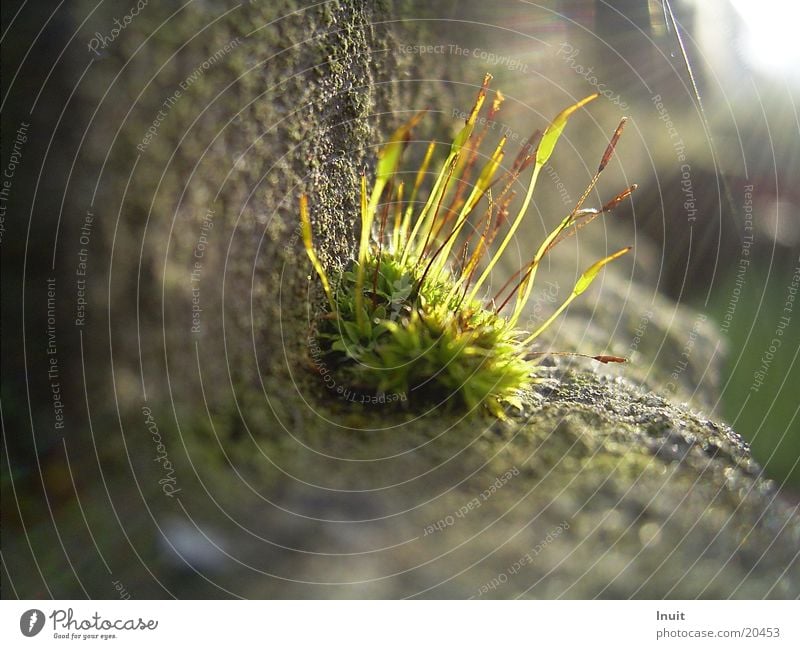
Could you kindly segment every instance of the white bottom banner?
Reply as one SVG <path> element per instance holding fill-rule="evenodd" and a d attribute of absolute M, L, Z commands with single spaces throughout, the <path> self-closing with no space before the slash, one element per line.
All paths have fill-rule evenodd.
<path fill-rule="evenodd" d="M 0 641 L 3 647 L 69 646 L 160 647 L 183 647 L 196 640 L 203 647 L 218 643 L 227 646 L 369 647 L 498 646 L 498 642 L 514 642 L 524 647 L 585 643 L 585 647 L 711 646 L 716 647 L 800 647 L 800 604 L 796 601 L 219 601 L 49 601 L 4 601 L 0 602 Z"/>

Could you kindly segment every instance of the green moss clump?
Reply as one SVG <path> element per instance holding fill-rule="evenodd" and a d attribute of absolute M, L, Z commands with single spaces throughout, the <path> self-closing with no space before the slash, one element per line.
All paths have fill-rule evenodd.
<path fill-rule="evenodd" d="M 631 250 L 623 249 L 593 264 L 579 277 L 571 294 L 541 326 L 529 335 L 515 328 L 529 297 L 540 261 L 553 247 L 604 212 L 610 211 L 636 188 L 626 189 L 601 209 L 580 209 L 612 155 L 625 119 L 615 131 L 591 183 L 571 213 L 545 239 L 529 262 L 522 266 L 494 298 L 484 305 L 477 296 L 518 228 L 528 208 L 539 173 L 548 160 L 571 114 L 598 96 L 592 95 L 562 111 L 543 132 L 537 132 L 525 143 L 512 165 L 502 167 L 506 137 L 502 138 L 481 168 L 477 168 L 478 150 L 502 102 L 502 94 L 497 92 L 480 130 L 476 128 L 491 77 L 486 75 L 473 107 L 452 144 L 420 211 L 415 215 L 418 195 L 435 147 L 431 143 L 406 200 L 400 161 L 413 127 L 423 118 L 422 112 L 397 130 L 379 154 L 374 185 L 368 198 L 366 178 L 362 176 L 361 199 L 361 234 L 357 258 L 332 283 L 314 249 L 306 196 L 300 198 L 301 229 L 305 248 L 325 291 L 329 309 L 317 327 L 321 345 L 317 366 L 332 364 L 334 373 L 327 370 L 328 384 L 341 394 L 346 390 L 405 400 L 413 393 L 415 401 L 449 403 L 455 400 L 471 409 L 483 403 L 496 416 L 503 417 L 503 404 L 518 404 L 518 393 L 535 381 L 536 354 L 528 353 L 528 346 L 590 285 L 605 265 Z M 523 203 L 515 217 L 509 220 L 509 206 L 514 195 L 511 189 L 530 167 L 532 171 Z M 511 223 L 496 251 L 487 255 L 496 236 L 506 223 Z M 624 360 L 614 356 L 593 356 L 604 363 Z M 481 273 L 476 272 L 483 258 L 489 257 Z M 507 305 L 511 314 L 500 315 Z"/>
<path fill-rule="evenodd" d="M 403 263 L 396 253 L 367 257 L 364 276 L 372 279 L 366 289 L 364 331 L 357 325 L 355 297 L 357 275 L 356 263 L 344 273 L 334 297 L 337 316 L 322 319 L 318 335 L 332 364 L 339 369 L 339 378 L 353 390 L 369 393 L 374 391 L 431 402 L 447 402 L 453 397 L 471 409 L 484 402 L 493 412 L 502 412 L 501 402 L 513 402 L 517 391 L 529 383 L 535 368 L 534 362 L 525 358 L 516 336 L 509 328 L 508 320 L 486 309 L 475 300 L 467 301 L 462 292 L 456 292 L 452 278 L 423 281 L 422 268 L 407 261 Z"/>

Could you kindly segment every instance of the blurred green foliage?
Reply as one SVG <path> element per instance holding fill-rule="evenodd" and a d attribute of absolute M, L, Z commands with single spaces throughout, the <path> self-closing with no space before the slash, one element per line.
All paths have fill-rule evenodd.
<path fill-rule="evenodd" d="M 729 349 L 727 368 L 728 377 L 723 381 L 722 416 L 751 443 L 754 457 L 765 468 L 767 476 L 794 490 L 800 489 L 800 420 L 798 392 L 800 381 L 800 302 L 795 300 L 792 312 L 784 311 L 794 266 L 775 264 L 770 272 L 758 265 L 751 267 L 741 288 L 741 294 L 728 334 Z M 736 271 L 731 270 L 709 307 L 710 314 L 721 323 L 735 287 Z M 777 337 L 781 340 L 780 347 L 771 360 L 764 354 L 769 352 L 771 341 Z M 776 335 L 782 315 L 791 318 L 781 335 Z M 765 364 L 768 368 L 760 386 L 754 375 L 763 370 Z"/>

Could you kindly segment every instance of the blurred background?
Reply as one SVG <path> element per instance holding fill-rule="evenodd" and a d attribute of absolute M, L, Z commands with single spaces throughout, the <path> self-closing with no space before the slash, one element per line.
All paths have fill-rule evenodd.
<path fill-rule="evenodd" d="M 799 379 L 800 324 L 792 308 L 800 250 L 800 124 L 797 101 L 800 96 L 800 45 L 790 26 L 800 15 L 800 6 L 791 1 L 706 0 L 586 2 L 568 1 L 552 3 L 453 4 L 440 29 L 462 49 L 445 47 L 442 66 L 463 65 L 465 78 L 477 80 L 486 68 L 494 75 L 493 85 L 508 97 L 501 119 L 524 134 L 564 106 L 597 90 L 607 99 L 591 105 L 591 118 L 571 124 L 546 176 L 535 205 L 543 221 L 551 225 L 579 198 L 620 115 L 631 118 L 614 159 L 589 203 L 595 207 L 635 181 L 640 186 L 631 203 L 622 205 L 600 234 L 588 229 L 575 245 L 615 249 L 607 237 L 622 246 L 634 236 L 637 257 L 631 278 L 707 316 L 711 339 L 722 374 L 715 380 L 711 366 L 696 383 L 716 383 L 716 396 L 703 410 L 729 423 L 752 444 L 755 457 L 790 491 L 799 488 L 800 424 L 794 388 Z M 777 353 L 769 352 L 774 338 L 781 340 Z M 464 93 L 458 104 L 468 105 L 470 93 Z"/>
<path fill-rule="evenodd" d="M 511 3 L 498 6 L 456 5 L 449 14 L 453 37 L 473 48 L 468 65 L 474 78 L 485 66 L 495 77 L 494 85 L 509 97 L 503 118 L 516 125 L 537 120 L 530 106 L 552 115 L 564 105 L 596 90 L 608 99 L 591 107 L 596 122 L 570 126 L 552 164 L 559 171 L 549 175 L 550 191 L 537 195 L 537 208 L 550 223 L 579 196 L 594 171 L 591 150 L 598 158 L 620 114 L 631 117 L 614 162 L 599 184 L 595 207 L 632 182 L 640 184 L 631 204 L 621 206 L 607 228 L 625 230 L 614 239 L 622 245 L 633 235 L 640 246 L 633 278 L 708 317 L 714 345 L 723 371 L 709 414 L 723 419 L 752 443 L 754 455 L 770 475 L 791 491 L 799 488 L 800 426 L 795 388 L 799 375 L 800 325 L 793 309 L 800 250 L 800 126 L 797 103 L 800 92 L 800 47 L 791 26 L 800 13 L 797 3 L 786 1 L 717 0 L 664 2 L 630 0 L 622 2 Z M 495 54 L 501 61 L 487 67 L 487 53 Z M 697 383 L 714 381 L 711 371 Z M 592 246 L 587 232 L 582 245 Z"/>
<path fill-rule="evenodd" d="M 227 487 L 252 469 L 290 512 L 297 504 L 326 511 L 329 494 L 304 500 L 282 482 L 282 474 L 241 443 L 288 420 L 299 436 L 305 421 L 279 398 L 265 407 L 261 396 L 310 379 L 270 371 L 285 360 L 275 342 L 291 335 L 271 310 L 254 326 L 264 303 L 303 319 L 306 294 L 272 265 L 292 235 L 296 193 L 328 183 L 350 189 L 340 164 L 316 169 L 316 156 L 355 157 L 366 167 L 388 129 L 423 107 L 431 111 L 419 138 L 451 139 L 487 70 L 506 98 L 497 125 L 510 136 L 509 150 L 565 107 L 596 91 L 604 97 L 573 117 L 538 186 L 533 212 L 493 281 L 499 285 L 581 196 L 621 116 L 630 118 L 614 158 L 585 205 L 596 208 L 634 182 L 639 186 L 631 201 L 566 243 L 543 270 L 542 281 L 567 285 L 592 259 L 633 242 L 634 254 L 608 272 L 595 293 L 575 305 L 547 340 L 552 348 L 629 356 L 627 367 L 603 369 L 727 424 L 752 444 L 753 456 L 791 504 L 800 501 L 800 363 L 800 116 L 800 41 L 795 34 L 800 8 L 796 0 L 526 0 L 370 3 L 365 41 L 347 51 L 353 60 L 343 64 L 314 40 L 337 29 L 323 3 L 173 3 L 112 3 L 7 1 L 2 6 L 2 348 L 4 569 L 21 592 L 4 585 L 3 597 L 81 594 L 69 575 L 100 566 L 86 549 L 111 547 L 101 564 L 145 596 L 161 596 L 177 583 L 185 596 L 221 595 L 205 577 L 223 572 L 214 540 L 226 549 L 225 534 L 275 538 L 271 553 L 309 535 L 303 515 L 281 528 L 260 495 Z M 220 512 L 247 510 L 255 521 L 246 533 L 216 511 L 197 486 L 198 511 L 218 516 L 200 540 L 189 515 L 160 493 L 172 472 L 153 462 L 153 425 L 167 443 L 184 487 L 199 473 L 222 492 Z M 193 337 L 191 275 L 202 235 L 203 337 Z M 292 121 L 302 109 L 312 124 L 327 118 L 364 149 L 341 151 L 314 128 Z M 82 591 L 93 596 L 118 596 L 118 588 L 98 579 Z M 303 459 L 284 437 L 267 441 L 301 467 Z M 344 252 L 353 236 L 342 228 L 325 233 Z M 309 97 L 301 74 L 330 89 L 324 96 Z M 612 296 L 621 313 L 597 315 L 604 296 Z M 334 540 L 347 549 L 356 535 L 346 531 Z M 8 557 L 26 557 L 25 568 L 9 568 Z M 410 169 L 425 144 L 409 146 Z M 272 560 L 258 543 L 251 558 Z M 358 13 L 344 1 L 340 21 Z M 346 195 L 333 207 L 354 209 Z M 309 569 L 309 582 L 330 575 Z M 287 256 L 290 274 L 303 262 Z M 375 84 L 366 93 L 357 75 Z M 54 525 L 62 515 L 74 529 Z M 220 191 L 223 205 L 209 215 Z M 198 378 L 202 355 L 205 385 Z"/>

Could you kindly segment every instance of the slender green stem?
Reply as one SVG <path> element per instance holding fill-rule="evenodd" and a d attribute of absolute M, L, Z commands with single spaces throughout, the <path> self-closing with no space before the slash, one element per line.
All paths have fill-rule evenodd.
<path fill-rule="evenodd" d="M 473 287 L 467 299 L 468 302 L 473 300 L 513 237 L 521 222 L 527 210 L 533 194 L 537 179 L 543 165 L 537 163 L 534 168 L 528 190 L 521 208 L 511 227 L 507 233 L 500 246 L 493 256 L 491 260 Z"/>
<path fill-rule="evenodd" d="M 355 287 L 355 299 L 356 319 L 359 330 L 362 334 L 367 334 L 367 324 L 365 315 L 363 293 L 365 269 L 374 212 L 368 209 L 366 193 L 366 176 L 362 174 L 361 181 L 361 233 L 358 256 L 358 264 Z M 375 190 L 380 182 L 376 181 Z"/>
<path fill-rule="evenodd" d="M 326 273 L 317 255 L 313 246 L 312 232 L 308 210 L 308 203 L 307 196 L 302 194 L 300 200 L 301 234 L 306 252 L 321 282 L 329 304 L 332 314 L 337 311 L 329 281 Z"/>
<path fill-rule="evenodd" d="M 552 324 L 555 320 L 569 305 L 578 295 L 573 292 L 552 315 L 535 331 L 522 342 L 523 347 L 528 345 L 533 342 L 536 338 Z"/>

